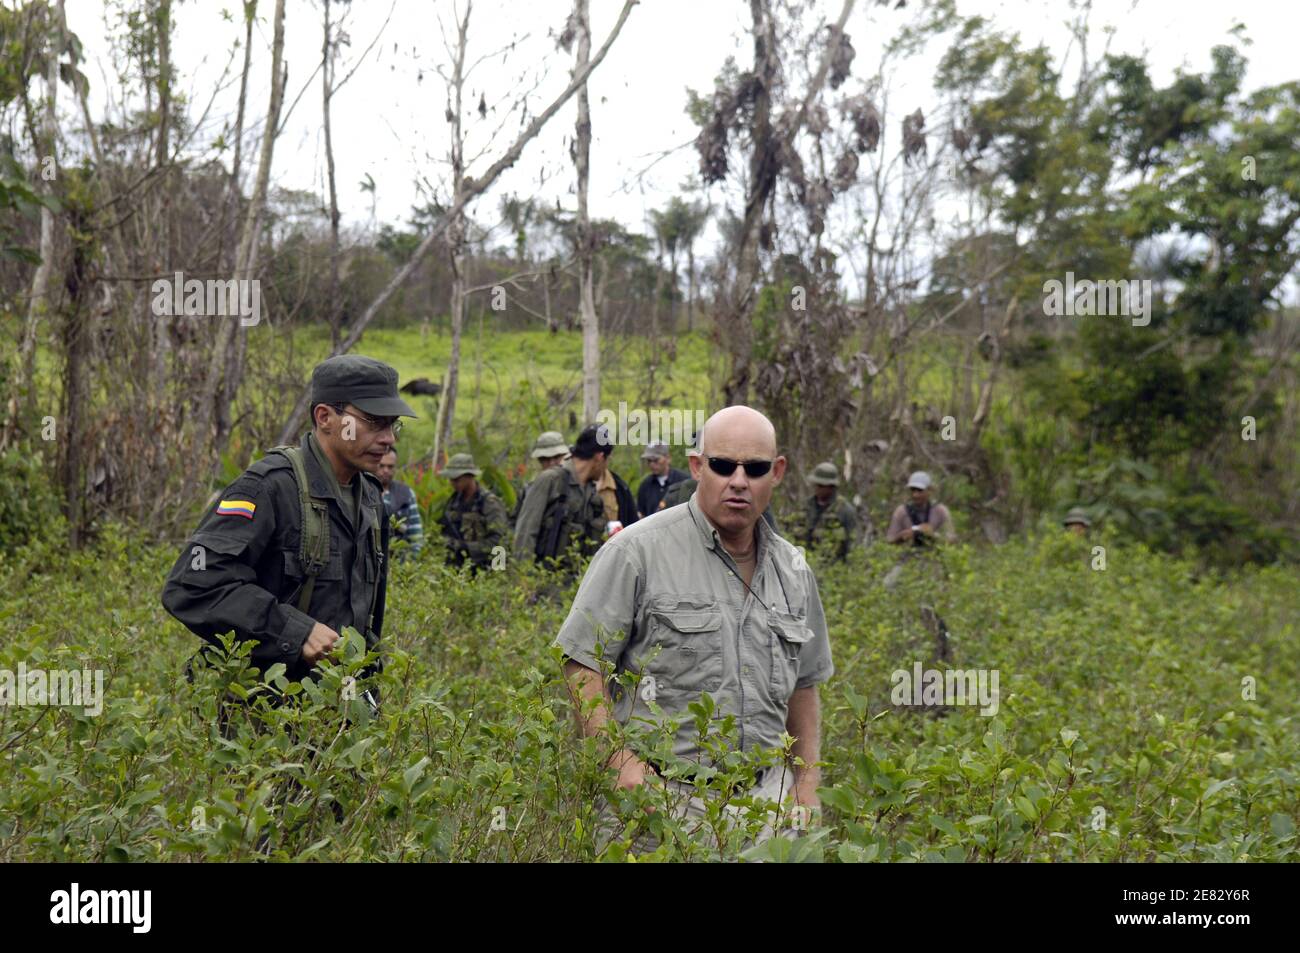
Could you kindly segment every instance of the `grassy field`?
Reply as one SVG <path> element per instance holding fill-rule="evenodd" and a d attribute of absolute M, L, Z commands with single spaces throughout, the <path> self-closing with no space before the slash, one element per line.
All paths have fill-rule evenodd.
<path fill-rule="evenodd" d="M 895 555 L 880 547 L 818 571 L 838 672 L 824 688 L 824 824 L 763 854 L 776 859 L 861 861 L 1062 860 L 1291 860 L 1297 858 L 1300 652 L 1297 648 L 1300 590 L 1294 570 L 1254 570 L 1219 579 L 1197 575 L 1194 565 L 1107 540 L 1107 568 L 1092 569 L 1088 542 L 1055 534 L 990 549 L 951 548 L 941 564 L 911 564 L 894 593 L 881 585 Z M 602 786 L 594 746 L 577 744 L 551 641 L 566 612 L 571 588 L 509 569 L 473 579 L 444 570 L 435 551 L 399 567 L 390 590 L 383 718 L 373 722 L 340 697 L 342 677 L 362 664 L 354 653 L 299 705 L 266 713 L 267 731 L 238 720 L 238 737 L 224 742 L 215 728 L 215 700 L 239 663 L 187 683 L 180 671 L 198 641 L 162 611 L 157 596 L 175 551 L 109 532 L 98 547 L 70 555 L 48 542 L 17 553 L 1 568 L 0 668 L 104 669 L 104 712 L 0 705 L 0 860 L 305 859 L 565 860 L 593 858 L 592 805 Z M 974 707 L 953 707 L 941 718 L 891 705 L 891 672 L 930 662 L 930 638 L 917 613 L 921 601 L 933 601 L 953 634 L 953 666 L 999 672 L 998 712 L 986 718 Z M 638 859 L 734 857 L 742 850 L 736 839 L 688 842 L 669 824 L 659 852 Z M 753 761 L 735 756 L 702 793 L 720 804 L 753 768 Z M 615 842 L 603 859 L 626 859 L 624 842 Z M 700 719 L 712 738 L 726 727 Z"/>
<path fill-rule="evenodd" d="M 570 438 L 576 436 L 567 418 L 567 408 L 581 416 L 581 336 L 572 332 L 550 333 L 544 330 L 497 332 L 485 327 L 480 338 L 476 322 L 471 321 L 464 335 L 452 451 L 467 449 L 464 433 L 472 422 L 494 447 L 519 424 L 519 416 L 530 418 L 519 431 L 528 445 L 541 429 L 559 429 Z M 671 361 L 660 354 L 653 395 L 646 392 L 649 347 L 645 341 L 608 342 L 602 354 L 602 405 L 616 411 L 621 400 L 631 408 L 662 407 L 712 410 L 717 401 L 713 363 L 716 357 L 704 335 L 681 335 Z M 355 350 L 389 363 L 398 370 L 402 383 L 421 376 L 440 382 L 450 358 L 450 340 L 445 334 L 422 334 L 418 326 L 369 331 Z M 418 457 L 432 449 L 437 407 L 436 398 L 418 397 L 410 401 L 422 417 L 410 423 L 402 439 L 409 457 Z M 310 332 L 298 335 L 294 345 L 304 353 L 325 356 L 329 351 L 327 335 Z M 543 413 L 548 397 L 570 396 L 564 409 L 547 418 Z"/>

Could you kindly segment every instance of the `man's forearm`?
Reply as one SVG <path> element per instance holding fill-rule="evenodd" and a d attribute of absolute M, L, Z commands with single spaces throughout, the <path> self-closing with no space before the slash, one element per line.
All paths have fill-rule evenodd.
<path fill-rule="evenodd" d="M 579 728 L 584 737 L 593 737 L 603 732 L 609 720 L 612 700 L 601 674 L 569 658 L 564 665 L 564 673 L 574 705 Z M 619 770 L 627 760 L 636 758 L 634 753 L 625 748 L 612 753 L 606 765 Z"/>
<path fill-rule="evenodd" d="M 608 721 L 609 707 L 612 702 L 600 674 L 572 659 L 565 659 L 564 672 L 570 695 L 575 707 L 578 724 L 584 737 L 592 737 L 599 733 Z"/>
<path fill-rule="evenodd" d="M 795 786 L 810 786 L 814 791 L 820 776 L 819 770 L 816 766 L 820 758 L 820 716 L 818 691 L 816 685 L 796 690 L 791 697 L 788 708 L 786 724 L 787 731 L 795 738 L 791 751 L 792 755 L 804 763 L 795 765 Z"/>

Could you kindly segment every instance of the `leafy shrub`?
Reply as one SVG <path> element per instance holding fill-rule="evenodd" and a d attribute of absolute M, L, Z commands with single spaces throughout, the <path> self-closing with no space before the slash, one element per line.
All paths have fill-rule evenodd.
<path fill-rule="evenodd" d="M 650 818 L 640 809 L 660 795 L 648 788 L 623 799 L 629 829 L 602 856 L 621 860 L 645 826 L 662 841 L 645 859 L 767 859 L 860 861 L 1295 860 L 1300 802 L 1296 643 L 1300 596 L 1293 567 L 1249 568 L 1222 578 L 1109 533 L 1082 540 L 1057 531 L 990 549 L 948 548 L 939 559 L 909 561 L 891 590 L 883 584 L 900 551 L 883 546 L 859 549 L 849 563 L 817 569 L 838 671 L 822 690 L 824 824 L 797 840 L 746 850 L 742 834 L 689 839 L 668 817 Z M 577 583 L 514 568 L 472 576 L 427 559 L 392 565 L 379 720 L 343 689 L 367 662 L 357 637 L 317 685 L 294 687 L 272 670 L 264 681 L 243 668 L 242 651 L 186 681 L 182 667 L 200 643 L 158 606 L 159 588 L 175 554 L 115 527 L 90 550 L 55 557 L 37 547 L 0 567 L 0 667 L 102 668 L 107 702 L 97 718 L 72 709 L 0 708 L 0 860 L 318 859 L 323 860 L 589 860 L 597 857 L 593 831 L 605 742 L 578 740 L 553 641 Z M 999 711 L 989 718 L 966 706 L 936 718 L 891 705 L 891 672 L 931 658 L 932 642 L 916 610 L 931 602 L 950 630 L 953 667 L 1000 671 Z M 770 755 L 732 753 L 700 788 L 714 818 Z M 708 698 L 687 715 L 706 727 L 706 745 L 724 752 L 728 726 L 708 720 Z M 222 738 L 216 704 L 226 690 L 251 699 Z M 1091 569 L 1097 544 L 1107 546 L 1106 571 Z"/>
<path fill-rule="evenodd" d="M 0 552 L 7 552 L 40 537 L 63 539 L 66 535 L 64 520 L 61 513 L 54 471 L 41 454 L 28 447 L 20 446 L 0 454 Z"/>

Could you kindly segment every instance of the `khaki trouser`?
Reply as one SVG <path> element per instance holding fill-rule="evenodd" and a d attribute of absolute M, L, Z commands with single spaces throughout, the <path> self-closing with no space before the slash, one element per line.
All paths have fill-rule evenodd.
<path fill-rule="evenodd" d="M 794 778 L 793 769 L 776 766 L 760 772 L 757 783 L 742 795 L 746 798 L 763 799 L 773 802 L 769 807 L 767 819 L 757 837 L 744 843 L 745 848 L 762 843 L 775 836 L 793 839 L 808 826 L 808 811 L 784 801 L 793 792 Z M 693 839 L 713 842 L 714 836 L 709 822 L 706 802 L 695 793 L 695 786 L 688 782 L 662 778 L 653 774 L 648 776 L 646 782 L 671 792 L 671 813 Z M 596 844 L 597 851 L 603 851 L 612 840 L 622 837 L 627 824 L 618 815 L 608 798 L 601 797 L 598 802 Z M 730 802 L 723 806 L 723 821 L 734 826 L 744 821 L 749 808 Z M 643 830 L 634 838 L 631 849 L 634 853 L 645 853 L 654 850 L 657 845 L 654 836 Z M 663 796 L 656 796 L 655 801 L 656 810 L 662 810 Z"/>

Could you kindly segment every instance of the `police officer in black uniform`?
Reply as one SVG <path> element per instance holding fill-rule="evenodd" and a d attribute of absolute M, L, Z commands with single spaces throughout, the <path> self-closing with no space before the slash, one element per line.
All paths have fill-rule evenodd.
<path fill-rule="evenodd" d="M 382 487 L 374 475 L 401 426 L 399 418 L 416 416 L 397 393 L 397 371 L 376 359 L 348 354 L 326 360 L 313 370 L 311 385 L 312 428 L 296 448 L 279 448 L 252 465 L 228 488 L 200 522 L 168 576 L 162 595 L 163 607 L 208 644 L 219 645 L 218 635 L 233 631 L 240 640 L 252 640 L 251 663 L 261 671 L 283 662 L 288 679 L 308 678 L 319 661 L 333 651 L 347 625 L 363 633 L 368 649 L 376 649 L 382 631 L 387 575 L 388 521 L 383 518 Z M 307 494 L 301 494 L 299 474 L 305 478 Z"/>

